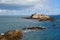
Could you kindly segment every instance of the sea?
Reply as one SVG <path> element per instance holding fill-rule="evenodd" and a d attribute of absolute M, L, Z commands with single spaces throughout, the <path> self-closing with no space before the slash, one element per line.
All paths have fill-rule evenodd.
<path fill-rule="evenodd" d="M 22 18 L 27 16 L 0 16 L 0 33 L 3 33 L 10 30 L 16 30 L 17 29 L 22 30 L 23 28 L 37 26 L 38 27 L 39 26 L 43 26 L 47 28 L 48 29 L 42 30 L 38 30 L 32 31 L 26 32 L 28 31 L 24 32 L 23 33 L 22 40 L 60 40 L 60 16 L 58 15 L 49 15 L 57 20 L 53 21 L 48 21 L 50 20 L 46 21 L 42 21 L 31 19 L 26 19 Z M 54 27 L 53 24 L 56 24 Z"/>

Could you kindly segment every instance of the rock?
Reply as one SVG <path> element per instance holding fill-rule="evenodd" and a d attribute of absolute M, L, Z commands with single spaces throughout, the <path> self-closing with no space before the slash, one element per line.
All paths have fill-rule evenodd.
<path fill-rule="evenodd" d="M 0 35 L 0 40 L 20 40 L 22 36 L 22 32 L 19 30 L 11 30 L 13 31 L 8 31 L 3 34 L 5 35 Z"/>
<path fill-rule="evenodd" d="M 23 28 L 23 30 L 43 30 L 47 28 L 44 27 L 30 27 L 26 28 Z"/>
<path fill-rule="evenodd" d="M 52 22 L 56 20 L 55 18 L 50 18 L 47 20 L 50 20 Z"/>
<path fill-rule="evenodd" d="M 0 39 L 5 38 L 3 37 L 5 36 L 0 34 Z"/>
<path fill-rule="evenodd" d="M 49 18 L 44 18 L 46 17 L 42 18 L 38 21 L 47 21 L 48 19 Z"/>
<path fill-rule="evenodd" d="M 39 19 L 39 14 L 35 13 L 31 15 L 31 18 L 34 19 Z"/>
<path fill-rule="evenodd" d="M 53 28 L 54 27 L 58 26 L 56 24 L 52 24 Z"/>
<path fill-rule="evenodd" d="M 28 19 L 39 19 L 39 21 L 45 21 L 49 19 L 51 17 L 43 14 L 33 13 L 35 14 L 33 14 L 29 17 L 25 18 Z"/>
<path fill-rule="evenodd" d="M 44 14 L 41 14 L 35 13 L 30 16 L 25 18 L 26 19 L 38 19 L 40 21 L 48 21 L 46 20 L 54 21 L 56 19 L 49 17 L 51 16 L 48 16 Z"/>
<path fill-rule="evenodd" d="M 46 19 L 50 18 L 50 17 L 43 14 L 33 13 L 35 14 L 32 14 L 31 18 L 36 19 Z"/>

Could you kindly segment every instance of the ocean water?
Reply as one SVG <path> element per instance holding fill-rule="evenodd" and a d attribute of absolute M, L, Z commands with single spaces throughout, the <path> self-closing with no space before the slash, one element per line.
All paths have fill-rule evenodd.
<path fill-rule="evenodd" d="M 60 40 L 60 16 L 50 16 L 52 17 L 56 19 L 56 20 L 52 22 L 50 21 L 46 21 L 42 22 L 42 21 L 39 22 L 38 20 L 26 19 L 21 18 L 21 16 L 0 16 L 0 33 L 3 33 L 9 30 L 13 30 L 17 29 L 21 30 L 26 27 L 29 26 L 29 27 L 36 26 L 44 26 L 50 29 L 41 30 L 33 31 L 23 33 L 23 35 L 22 40 Z M 53 27 L 52 24 L 56 24 L 56 27 Z"/>

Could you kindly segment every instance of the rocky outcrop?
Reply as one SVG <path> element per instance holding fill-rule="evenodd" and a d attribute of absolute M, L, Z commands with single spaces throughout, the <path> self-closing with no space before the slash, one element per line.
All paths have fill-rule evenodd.
<path fill-rule="evenodd" d="M 18 30 L 11 30 L 4 33 L 1 33 L 0 36 L 0 40 L 21 40 L 22 38 L 22 31 Z M 21 29 L 23 30 L 42 30 L 47 28 L 44 27 L 30 27 L 26 28 Z"/>
<path fill-rule="evenodd" d="M 30 27 L 26 28 L 23 28 L 23 30 L 43 30 L 47 28 L 45 27 Z"/>
<path fill-rule="evenodd" d="M 22 32 L 19 30 L 11 30 L 13 31 L 8 31 L 3 34 L 5 35 L 0 35 L 0 40 L 20 40 L 22 36 Z"/>
<path fill-rule="evenodd" d="M 34 19 L 46 19 L 50 18 L 50 17 L 43 14 L 41 14 L 35 13 L 31 15 L 31 18 Z"/>
<path fill-rule="evenodd" d="M 25 18 L 28 19 L 39 19 L 39 21 L 42 21 L 51 20 L 50 16 L 49 16 L 42 14 L 35 13 L 33 14 L 29 17 Z"/>
<path fill-rule="evenodd" d="M 35 13 L 31 15 L 30 18 L 33 19 L 39 19 L 39 21 L 44 21 L 48 20 L 53 21 L 56 19 L 49 16 L 42 14 Z"/>

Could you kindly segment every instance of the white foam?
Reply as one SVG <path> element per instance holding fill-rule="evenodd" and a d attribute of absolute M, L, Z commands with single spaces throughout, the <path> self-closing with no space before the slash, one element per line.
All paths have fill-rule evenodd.
<path fill-rule="evenodd" d="M 25 33 L 33 31 L 37 31 L 35 30 L 24 30 L 21 32 Z"/>
<path fill-rule="evenodd" d="M 32 31 L 33 30 L 23 30 L 24 33 Z"/>
<path fill-rule="evenodd" d="M 4 33 L 1 33 L 1 35 L 4 35 Z"/>

